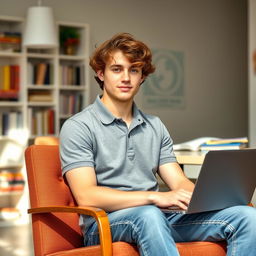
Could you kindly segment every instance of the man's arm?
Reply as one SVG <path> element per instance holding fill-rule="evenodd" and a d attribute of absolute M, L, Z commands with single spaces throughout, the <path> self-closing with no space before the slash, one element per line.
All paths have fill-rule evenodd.
<path fill-rule="evenodd" d="M 72 192 L 79 206 L 89 206 L 101 208 L 107 211 L 112 211 L 119 210 L 125 208 L 133 207 L 143 205 L 152 204 L 149 198 L 150 192 L 146 191 L 130 191 L 128 192 L 101 186 L 97 186 L 96 177 L 94 168 L 90 167 L 81 167 L 69 171 L 66 173 L 66 177 Z"/>
<path fill-rule="evenodd" d="M 159 174 L 162 179 L 171 190 L 175 190 L 182 189 L 186 190 L 190 192 L 193 192 L 194 188 L 194 183 L 189 180 L 185 175 L 178 163 L 174 162 L 172 163 L 168 163 L 163 165 L 159 167 Z"/>
<path fill-rule="evenodd" d="M 170 189 L 172 191 L 166 192 L 158 192 L 162 195 L 156 194 L 153 195 L 153 203 L 159 206 L 164 208 L 172 206 L 177 206 L 182 209 L 186 210 L 191 198 L 194 189 L 194 185 L 184 174 L 178 163 L 174 162 L 175 163 L 168 163 L 163 165 L 159 167 L 159 174 L 162 179 L 165 183 Z"/>
<path fill-rule="evenodd" d="M 175 165 L 167 166 L 168 165 L 160 167 L 162 177 L 169 186 L 177 186 L 176 190 L 167 192 L 141 191 L 122 191 L 105 187 L 97 186 L 95 171 L 93 167 L 82 167 L 71 170 L 66 173 L 66 177 L 73 194 L 79 206 L 91 206 L 101 208 L 107 211 L 113 211 L 131 207 L 152 204 L 161 207 L 167 207 L 175 205 L 185 210 L 190 199 L 191 193 L 182 190 L 181 188 L 191 191 L 194 187 L 188 183 L 185 187 L 185 178 L 184 180 L 180 177 L 181 175 L 185 177 L 182 172 L 180 173 L 178 168 L 176 169 Z M 178 178 L 178 183 L 180 183 L 180 187 L 173 182 L 171 182 L 174 177 Z M 167 172 L 173 174 L 168 176 Z"/>

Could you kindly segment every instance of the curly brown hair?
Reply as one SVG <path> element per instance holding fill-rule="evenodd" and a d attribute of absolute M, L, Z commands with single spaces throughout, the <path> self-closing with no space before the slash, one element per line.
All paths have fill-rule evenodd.
<path fill-rule="evenodd" d="M 142 68 L 142 74 L 144 78 L 145 78 L 156 70 L 152 63 L 152 54 L 150 49 L 142 42 L 135 39 L 131 34 L 127 33 L 118 33 L 110 39 L 106 41 L 97 48 L 92 55 L 90 59 L 90 65 L 95 72 L 102 71 L 104 72 L 106 63 L 109 59 L 114 51 L 118 50 L 122 51 L 122 52 L 131 63 Z M 99 84 L 102 90 L 104 83 L 96 76 L 94 77 Z"/>

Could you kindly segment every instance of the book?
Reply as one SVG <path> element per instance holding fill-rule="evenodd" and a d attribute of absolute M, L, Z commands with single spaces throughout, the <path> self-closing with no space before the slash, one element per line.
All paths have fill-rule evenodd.
<path fill-rule="evenodd" d="M 9 117 L 8 130 L 8 136 L 10 136 L 10 135 L 13 131 L 13 130 L 17 129 L 17 112 L 11 111 L 9 112 L 8 113 Z"/>
<path fill-rule="evenodd" d="M 3 90 L 8 91 L 10 88 L 10 67 L 9 65 L 5 65 L 3 68 L 3 79 L 4 77 L 3 84 Z"/>
<path fill-rule="evenodd" d="M 3 115 L 1 111 L 0 113 L 0 136 L 4 135 L 3 134 Z"/>
<path fill-rule="evenodd" d="M 206 142 L 200 146 L 200 150 L 204 151 L 215 150 L 232 150 L 246 148 L 248 145 L 248 138 L 246 137 L 243 137 L 239 138 L 230 138 L 222 139 L 210 140 Z"/>
<path fill-rule="evenodd" d="M 44 85 L 50 85 L 51 81 L 51 68 L 50 63 L 47 63 L 46 66 L 46 70 L 44 80 L 43 84 L 44 82 Z"/>
<path fill-rule="evenodd" d="M 222 144 L 237 143 L 248 143 L 248 138 L 246 137 L 239 137 L 241 138 L 236 138 L 220 139 L 210 140 L 206 142 L 209 145 L 217 145 Z"/>
<path fill-rule="evenodd" d="M 48 117 L 48 129 L 47 133 L 50 134 L 54 134 L 55 132 L 55 128 L 54 130 L 55 124 L 54 120 L 55 116 L 54 111 L 53 109 L 49 109 L 48 111 L 47 109 Z"/>
<path fill-rule="evenodd" d="M 237 142 L 230 143 L 214 144 L 208 144 L 206 143 L 201 145 L 200 148 L 201 151 L 205 151 L 218 150 L 235 150 L 245 148 L 247 147 L 247 143 Z"/>
<path fill-rule="evenodd" d="M 30 85 L 34 84 L 34 68 L 32 63 L 30 62 L 28 62 L 27 65 L 27 84 Z"/>
<path fill-rule="evenodd" d="M 35 134 L 34 133 L 33 123 L 32 112 L 33 109 L 30 107 L 29 106 L 27 116 L 28 130 L 29 130 L 31 135 Z"/>
<path fill-rule="evenodd" d="M 81 85 L 81 66 L 76 66 L 75 69 L 75 85 L 79 85 L 77 86 Z"/>
<path fill-rule="evenodd" d="M 173 149 L 177 151 L 181 150 L 192 151 L 198 151 L 200 150 L 200 146 L 208 141 L 213 140 L 219 139 L 220 138 L 212 137 L 200 137 L 198 138 L 184 142 L 179 144 L 175 144 L 173 145 Z"/>
<path fill-rule="evenodd" d="M 39 136 L 43 135 L 43 111 L 39 111 L 39 110 L 35 112 L 35 116 L 36 128 L 36 135 L 40 135 Z"/>
<path fill-rule="evenodd" d="M 173 145 L 173 149 L 177 151 L 181 150 L 194 151 L 200 151 L 217 150 L 234 149 L 238 149 L 247 147 L 248 143 L 248 139 L 247 137 L 235 138 L 227 138 L 207 137 L 201 137 L 185 142 L 179 144 L 175 144 Z"/>
<path fill-rule="evenodd" d="M 13 180 L 13 176 L 12 172 L 6 170 L 2 170 L 0 173 L 0 192 L 7 192 L 11 191 L 12 187 L 11 188 L 11 184 Z"/>
<path fill-rule="evenodd" d="M 0 90 L 0 99 L 11 100 L 17 100 L 19 96 L 19 95 L 18 91 L 14 90 L 10 90 L 6 91 L 4 90 Z"/>
<path fill-rule="evenodd" d="M 0 90 L 3 90 L 4 88 L 4 66 L 0 66 Z"/>
<path fill-rule="evenodd" d="M 45 80 L 46 73 L 47 67 L 46 63 L 39 63 L 37 67 L 36 80 L 36 84 L 39 85 L 43 85 Z"/>
<path fill-rule="evenodd" d="M 19 91 L 20 87 L 20 66 L 18 65 L 12 65 L 11 68 L 11 74 L 12 78 L 11 89 L 13 89 L 15 91 Z"/>
<path fill-rule="evenodd" d="M 2 115 L 2 135 L 5 136 L 8 134 L 9 124 L 9 114 L 5 112 L 3 112 Z"/>
<path fill-rule="evenodd" d="M 31 91 L 30 93 L 29 91 L 28 100 L 31 102 L 51 102 L 53 99 L 52 94 L 50 92 L 46 91 Z"/>
<path fill-rule="evenodd" d="M 12 189 L 12 191 L 22 191 L 24 190 L 25 182 L 23 175 L 21 172 L 17 172 L 13 174 Z"/>

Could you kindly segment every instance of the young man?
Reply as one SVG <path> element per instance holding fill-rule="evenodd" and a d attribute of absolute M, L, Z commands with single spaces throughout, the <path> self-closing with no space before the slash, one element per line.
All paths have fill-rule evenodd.
<path fill-rule="evenodd" d="M 130 34 L 122 33 L 115 36 L 101 45 L 94 53 L 91 59 L 90 64 L 96 74 L 96 79 L 100 85 L 103 92 L 102 96 L 98 96 L 95 102 L 65 122 L 61 131 L 60 142 L 62 169 L 77 202 L 81 206 L 90 206 L 102 208 L 108 213 L 113 241 L 124 241 L 138 245 L 140 255 L 156 256 L 179 255 L 174 242 L 191 241 L 215 241 L 228 240 L 228 255 L 239 256 L 256 255 L 256 211 L 253 207 L 241 206 L 233 207 L 219 211 L 215 211 L 197 214 L 167 213 L 162 208 L 176 206 L 183 210 L 187 209 L 194 186 L 184 175 L 177 162 L 172 149 L 173 142 L 167 130 L 159 118 L 145 114 L 138 109 L 134 102 L 134 97 L 147 76 L 155 70 L 151 62 L 151 52 L 145 44 L 133 38 Z M 80 216 L 80 222 L 84 236 L 85 246 L 99 244 L 96 222 L 91 217 Z M 171 190 L 167 192 L 159 192 L 155 173 L 158 173 Z"/>

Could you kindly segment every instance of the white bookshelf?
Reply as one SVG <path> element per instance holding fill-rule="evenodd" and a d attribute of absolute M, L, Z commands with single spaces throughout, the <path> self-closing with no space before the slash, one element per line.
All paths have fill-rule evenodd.
<path fill-rule="evenodd" d="M 0 174 L 4 171 L 10 170 L 10 172 L 21 171 L 26 179 L 26 172 L 24 164 L 24 150 L 28 144 L 32 144 L 35 137 L 40 136 L 58 136 L 61 126 L 66 119 L 86 106 L 89 102 L 89 40 L 90 33 L 88 24 L 61 21 L 56 23 L 57 31 L 58 35 L 61 28 L 72 28 L 79 34 L 79 43 L 76 50 L 73 55 L 65 54 L 62 47 L 58 47 L 50 49 L 34 49 L 22 47 L 18 53 L 13 51 L 0 48 L 0 66 L 9 65 L 18 65 L 20 78 L 18 100 L 0 99 L 0 115 L 1 119 L 0 140 L 0 159 L 6 158 L 8 160 L 0 162 Z M 0 201 L 3 202 L 0 208 L 15 207 L 20 211 L 20 215 L 18 219 L 10 220 L 0 220 L 0 226 L 16 224 L 20 224 L 28 222 L 27 207 L 28 209 L 28 191 L 25 179 L 25 189 L 21 192 L 4 192 L 0 190 Z M 18 32 L 22 35 L 24 27 L 24 19 L 16 17 L 0 16 L 0 32 Z M 10 132 L 10 127 L 4 135 L 2 115 L 17 111 L 21 116 L 21 126 L 18 131 Z M 40 63 L 44 63 L 50 71 L 48 78 L 44 77 L 42 84 L 36 84 L 38 77 L 36 74 Z M 76 80 L 73 79 L 71 83 L 63 82 L 62 71 L 63 66 L 71 67 L 75 70 L 76 74 L 72 73 Z M 15 158 L 9 157 L 13 152 L 5 155 L 11 147 L 16 147 L 17 153 Z M 53 127 L 48 123 L 52 118 L 53 111 L 54 113 Z M 4 203 L 11 200 L 11 198 L 15 198 L 15 203 Z M 46 95 L 42 101 L 41 95 L 38 100 L 38 94 Z M 68 110 L 62 107 L 70 103 Z M 81 102 L 79 104 L 75 103 L 79 98 Z M 35 126 L 43 126 L 39 129 L 35 129 Z M 65 103 L 61 102 L 65 99 Z"/>

